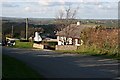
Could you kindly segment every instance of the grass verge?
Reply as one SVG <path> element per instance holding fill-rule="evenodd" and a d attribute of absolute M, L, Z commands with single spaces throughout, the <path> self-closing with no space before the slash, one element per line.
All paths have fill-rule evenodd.
<path fill-rule="evenodd" d="M 64 53 L 68 54 L 66 53 L 71 54 L 78 54 L 87 55 L 99 57 L 110 58 L 111 59 L 120 60 L 120 56 L 116 56 L 108 54 L 100 54 L 95 52 L 89 51 L 84 51 L 84 52 L 80 50 L 71 50 L 73 51 L 69 50 L 56 50 L 56 52 L 60 52 Z"/>
<path fill-rule="evenodd" d="M 24 63 L 12 57 L 5 55 L 4 54 L 2 58 L 3 58 L 2 62 L 3 62 L 2 68 L 3 67 L 2 73 L 2 77 L 3 79 L 8 78 L 26 78 L 33 79 L 34 77 L 34 80 L 43 80 L 43 77 L 29 67 Z"/>

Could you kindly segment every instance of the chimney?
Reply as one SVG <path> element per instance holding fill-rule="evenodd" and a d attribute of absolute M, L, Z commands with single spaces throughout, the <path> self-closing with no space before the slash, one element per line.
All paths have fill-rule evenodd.
<path fill-rule="evenodd" d="M 77 22 L 77 25 L 80 25 L 80 22 Z"/>

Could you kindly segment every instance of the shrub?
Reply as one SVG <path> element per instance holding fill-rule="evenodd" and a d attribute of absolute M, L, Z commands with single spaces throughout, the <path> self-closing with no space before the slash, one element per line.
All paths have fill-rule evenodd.
<path fill-rule="evenodd" d="M 96 29 L 89 28 L 84 30 L 83 31 L 81 34 L 81 38 L 84 42 L 84 45 L 80 46 L 79 50 L 82 52 L 88 52 L 95 53 L 99 54 L 106 55 L 118 56 L 118 33 L 120 30 L 120 29 L 104 29 L 100 28 Z"/>

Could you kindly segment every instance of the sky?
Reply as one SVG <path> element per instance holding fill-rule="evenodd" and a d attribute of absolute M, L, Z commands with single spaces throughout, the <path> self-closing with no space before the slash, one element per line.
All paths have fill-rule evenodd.
<path fill-rule="evenodd" d="M 65 14 L 65 10 L 69 7 L 67 6 L 71 6 L 71 10 L 72 8 L 73 10 L 77 8 L 77 14 L 76 17 L 78 19 L 117 19 L 118 17 L 118 4 L 119 0 L 2 0 L 4 1 L 0 1 L 0 12 L 1 12 L 0 16 L 5 17 L 17 17 L 21 18 L 19 17 L 26 18 L 56 18 L 56 17 L 59 13 L 59 11 L 63 11 Z M 80 7 L 78 8 L 76 7 Z"/>

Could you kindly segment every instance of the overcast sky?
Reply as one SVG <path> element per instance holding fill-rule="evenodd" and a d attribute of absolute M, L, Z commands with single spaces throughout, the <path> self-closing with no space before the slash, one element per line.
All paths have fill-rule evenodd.
<path fill-rule="evenodd" d="M 77 13 L 76 18 L 81 19 L 117 19 L 118 17 L 118 1 L 120 0 L 3 0 L 0 6 L 2 11 L 2 14 L 1 12 L 0 16 L 5 17 L 22 17 L 27 18 L 25 17 L 32 18 L 55 18 L 58 13 L 59 9 L 60 10 L 66 11 L 65 10 L 69 5 L 71 5 L 72 9 L 76 9 L 74 8 L 79 7 L 78 11 L 78 15 Z"/>

